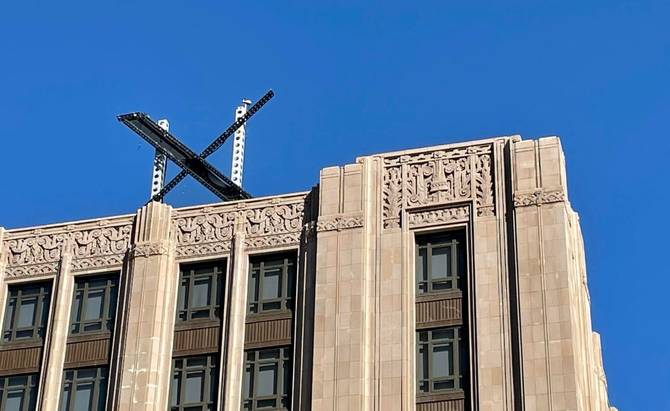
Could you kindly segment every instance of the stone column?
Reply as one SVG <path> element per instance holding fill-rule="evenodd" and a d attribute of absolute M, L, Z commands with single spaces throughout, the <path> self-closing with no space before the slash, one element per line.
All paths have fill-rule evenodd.
<path fill-rule="evenodd" d="M 227 354 L 225 376 L 225 397 L 222 409 L 226 411 L 239 411 L 241 404 L 241 394 L 244 369 L 244 351 L 248 277 L 248 259 L 244 245 L 245 236 L 243 226 L 238 222 L 234 240 L 232 257 L 233 261 L 231 278 L 232 282 L 226 287 L 231 289 L 229 307 L 230 305 L 230 313 L 228 325 Z"/>
<path fill-rule="evenodd" d="M 52 296 L 53 301 L 52 306 L 53 313 L 48 324 L 49 330 L 44 348 L 46 367 L 43 372 L 44 379 L 39 383 L 43 390 L 40 410 L 54 410 L 58 409 L 62 387 L 62 380 L 69 328 L 74 285 L 74 276 L 71 270 L 72 255 L 70 242 L 66 242 L 63 247 L 59 271 L 54 282 Z"/>
<path fill-rule="evenodd" d="M 175 240 L 171 232 L 171 207 L 157 202 L 152 202 L 139 210 L 136 218 L 134 240 L 130 258 L 128 277 L 128 296 L 126 306 L 126 319 L 124 339 L 121 343 L 123 350 L 120 371 L 120 385 L 115 409 L 151 411 L 164 411 L 168 406 L 175 313 L 178 285 L 178 269 L 175 259 Z"/>
<path fill-rule="evenodd" d="M 367 241 L 364 227 L 366 220 L 363 208 L 366 197 L 364 183 L 364 168 L 360 163 L 342 167 L 333 167 L 322 170 L 320 186 L 319 215 L 317 223 L 317 241 L 315 297 L 314 350 L 312 401 L 312 409 L 324 411 L 349 410 L 369 410 L 373 393 L 370 382 L 371 370 L 370 329 L 368 319 L 372 305 L 369 300 L 370 273 L 367 269 Z"/>
<path fill-rule="evenodd" d="M 520 311 L 525 403 L 527 410 L 549 410 L 598 409 L 596 389 L 591 371 L 597 366 L 593 354 L 594 339 L 591 328 L 585 268 L 582 263 L 582 243 L 578 219 L 567 200 L 567 189 L 563 154 L 558 137 L 549 137 L 533 141 L 515 142 L 513 152 L 514 212 L 518 262 Z"/>

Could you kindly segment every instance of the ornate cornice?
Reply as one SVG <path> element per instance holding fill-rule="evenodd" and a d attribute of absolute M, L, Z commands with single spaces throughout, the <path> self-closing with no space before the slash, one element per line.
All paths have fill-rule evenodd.
<path fill-rule="evenodd" d="M 456 207 L 412 211 L 414 212 L 408 212 L 408 218 L 409 226 L 413 228 L 415 227 L 428 226 L 447 223 L 468 221 L 470 217 L 470 206 L 458 206 Z"/>
<path fill-rule="evenodd" d="M 336 230 L 338 231 L 360 227 L 364 225 L 363 215 L 359 215 L 357 216 L 341 216 L 326 218 L 320 218 L 317 222 L 317 232 L 333 231 Z"/>
<path fill-rule="evenodd" d="M 552 190 L 545 190 L 541 189 L 530 192 L 520 193 L 514 193 L 513 199 L 515 207 L 520 207 L 560 202 L 565 201 L 565 194 L 562 189 Z"/>

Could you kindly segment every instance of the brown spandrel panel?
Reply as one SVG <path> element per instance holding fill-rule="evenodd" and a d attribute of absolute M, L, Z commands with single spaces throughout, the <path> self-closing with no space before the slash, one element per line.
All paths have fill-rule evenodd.
<path fill-rule="evenodd" d="M 462 308 L 463 304 L 461 296 L 456 298 L 440 299 L 435 299 L 424 301 L 417 301 L 415 310 L 417 327 L 425 327 L 438 326 L 457 325 L 462 323 Z"/>
<path fill-rule="evenodd" d="M 42 348 L 40 345 L 35 347 L 27 347 L 12 349 L 4 349 L 0 351 L 0 375 L 10 375 L 22 373 L 35 372 L 39 370 Z"/>
<path fill-rule="evenodd" d="M 110 337 L 104 337 L 97 339 L 89 339 L 78 341 L 68 341 L 65 359 L 65 367 L 68 368 L 84 366 L 105 364 L 109 362 L 110 344 Z"/>
<path fill-rule="evenodd" d="M 185 355 L 198 354 L 218 351 L 220 340 L 220 326 L 216 326 L 176 330 L 173 350 L 175 355 Z"/>
<path fill-rule="evenodd" d="M 292 318 L 283 318 L 281 319 L 273 319 L 265 321 L 247 322 L 245 332 L 245 348 L 253 348 L 261 346 L 290 344 L 292 337 Z"/>
<path fill-rule="evenodd" d="M 432 402 L 425 402 L 416 404 L 416 411 L 464 411 L 465 408 L 464 399 L 454 399 L 452 400 L 443 400 Z"/>

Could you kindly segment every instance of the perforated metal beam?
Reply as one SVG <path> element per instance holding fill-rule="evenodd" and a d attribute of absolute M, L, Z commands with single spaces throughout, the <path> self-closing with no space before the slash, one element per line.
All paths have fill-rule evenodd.
<path fill-rule="evenodd" d="M 191 150 L 170 133 L 164 130 L 144 113 L 135 112 L 118 116 L 119 120 L 145 140 L 168 157 L 172 161 L 183 169 L 182 173 L 189 174 L 220 198 L 225 201 L 248 198 L 252 198 L 250 194 L 244 191 L 205 160 L 204 156 L 200 156 Z"/>

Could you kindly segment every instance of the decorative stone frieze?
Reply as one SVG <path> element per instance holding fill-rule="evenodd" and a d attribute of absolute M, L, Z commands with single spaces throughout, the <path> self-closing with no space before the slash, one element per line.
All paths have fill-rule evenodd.
<path fill-rule="evenodd" d="M 455 207 L 435 209 L 419 210 L 408 212 L 408 223 L 411 228 L 457 222 L 464 222 L 469 220 L 470 216 L 470 207 L 465 205 Z"/>
<path fill-rule="evenodd" d="M 236 218 L 237 218 L 236 212 L 230 212 L 226 210 L 215 211 L 211 206 L 197 211 L 200 211 L 194 215 L 188 215 L 181 217 L 179 211 L 175 210 L 177 218 L 173 219 L 173 228 L 175 232 L 177 244 L 177 257 L 207 255 L 225 253 L 229 252 Z M 192 214 L 194 210 L 188 210 Z"/>
<path fill-rule="evenodd" d="M 131 253 L 133 257 L 149 257 L 155 255 L 167 254 L 169 250 L 169 244 L 165 242 L 146 242 L 133 245 Z"/>
<path fill-rule="evenodd" d="M 492 143 L 451 149 L 435 150 L 409 155 L 392 156 L 384 158 L 383 189 L 383 214 L 384 228 L 400 227 L 401 211 L 409 207 L 416 207 L 475 200 L 478 216 L 487 216 L 494 215 L 492 152 Z"/>
<path fill-rule="evenodd" d="M 317 232 L 332 231 L 336 230 L 338 231 L 355 228 L 363 226 L 363 218 L 362 214 L 357 216 L 340 216 L 332 218 L 320 219 L 317 223 Z"/>
<path fill-rule="evenodd" d="M 132 216 L 128 216 L 69 225 L 40 228 L 28 231 L 9 231 L 6 243 L 8 263 L 7 275 L 11 277 L 37 276 L 56 273 L 62 256 L 64 246 L 69 243 L 72 248 L 72 269 L 77 270 L 111 267 L 120 265 L 129 246 L 132 229 Z"/>
<path fill-rule="evenodd" d="M 565 201 L 565 194 L 562 189 L 556 190 L 545 190 L 541 189 L 530 192 L 522 193 L 515 193 L 513 198 L 515 207 L 520 207 L 553 203 Z"/>
<path fill-rule="evenodd" d="M 176 210 L 173 225 L 177 242 L 177 256 L 182 258 L 192 256 L 214 255 L 230 252 L 231 243 L 235 230 L 243 227 L 245 234 L 245 247 L 253 249 L 277 247 L 299 244 L 304 222 L 305 194 L 286 198 L 275 198 L 253 202 L 244 202 L 231 205 L 225 204 L 195 209 Z"/>

